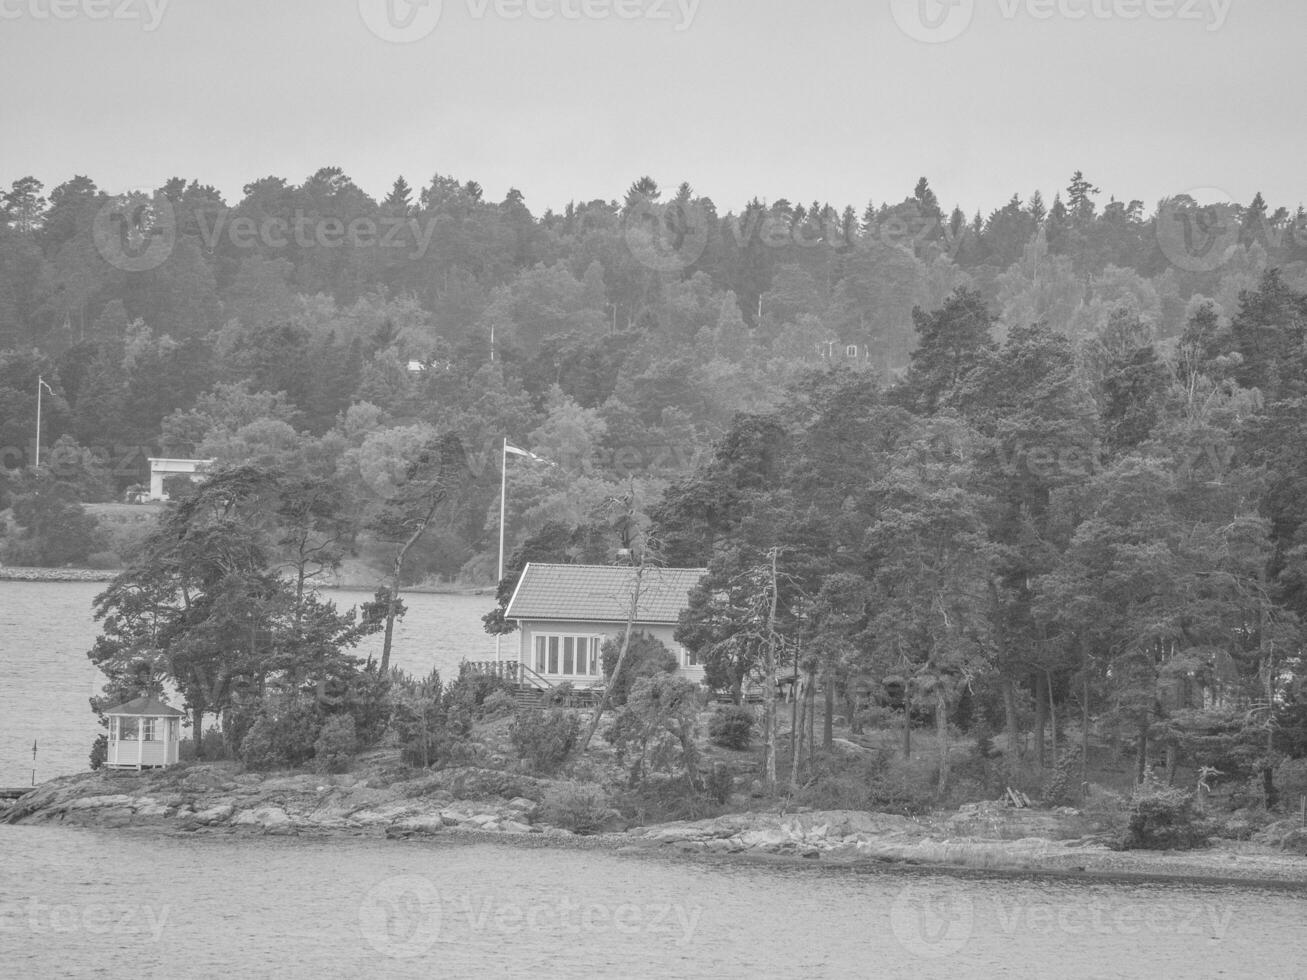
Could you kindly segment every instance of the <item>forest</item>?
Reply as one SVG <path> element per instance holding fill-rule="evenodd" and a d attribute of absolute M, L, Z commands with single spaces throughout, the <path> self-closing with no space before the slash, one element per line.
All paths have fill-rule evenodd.
<path fill-rule="evenodd" d="M 835 701 L 871 678 L 896 677 L 906 714 L 923 711 L 940 731 L 1037 732 L 1037 752 L 1071 753 L 1067 730 L 1108 732 L 1133 748 L 1138 769 L 1203 762 L 1259 781 L 1271 805 L 1277 760 L 1307 751 L 1300 622 L 1307 608 L 1307 213 L 1265 203 L 1211 205 L 1179 194 L 1154 206 L 1108 198 L 1078 171 L 1053 201 L 1018 195 L 986 215 L 944 210 L 924 177 L 904 199 L 843 206 L 755 200 L 726 213 L 684 183 L 667 196 L 646 176 L 617 201 L 594 200 L 534 216 L 516 191 L 494 204 L 477 184 L 438 175 L 415 193 L 401 177 L 379 202 L 331 167 L 296 185 L 272 176 L 251 182 L 235 205 L 200 182 L 175 179 L 150 194 L 110 197 L 81 175 L 48 191 L 33 177 L 13 183 L 0 222 L 0 505 L 12 508 L 3 550 L 9 564 L 124 563 L 82 505 L 122 499 L 150 455 L 195 458 L 336 488 L 345 547 L 397 579 L 495 580 L 500 440 L 506 437 L 556 465 L 510 462 L 508 539 L 515 560 L 603 560 L 637 533 L 659 563 L 710 568 L 678 635 L 706 662 L 713 685 L 740 693 L 769 656 Z M 454 437 L 466 473 L 399 568 L 389 513 L 425 457 Z M 37 391 L 43 391 L 42 467 L 33 467 Z"/>

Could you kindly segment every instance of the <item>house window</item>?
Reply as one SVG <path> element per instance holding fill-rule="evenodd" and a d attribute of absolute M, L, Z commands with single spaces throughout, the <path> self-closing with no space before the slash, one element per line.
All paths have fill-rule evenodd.
<path fill-rule="evenodd" d="M 159 740 L 156 736 L 156 729 L 157 719 L 153 718 L 146 718 L 141 720 L 141 741 L 154 741 Z"/>
<path fill-rule="evenodd" d="M 602 637 L 567 635 L 544 635 L 536 634 L 533 639 L 534 647 L 534 669 L 537 673 L 558 676 L 586 678 L 599 677 L 599 651 Z"/>
<path fill-rule="evenodd" d="M 682 647 L 681 649 L 683 662 L 686 667 L 695 667 L 700 666 L 700 661 L 695 651 Z"/>

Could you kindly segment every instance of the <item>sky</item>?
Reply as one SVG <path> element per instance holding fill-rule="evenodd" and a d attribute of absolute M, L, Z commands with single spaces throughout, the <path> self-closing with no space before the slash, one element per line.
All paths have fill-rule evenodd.
<path fill-rule="evenodd" d="M 1248 201 L 1260 190 L 1273 208 L 1305 202 L 1300 66 L 1307 11 L 1301 0 L 416 0 L 0 0 L 0 185 L 32 173 L 50 188 L 80 173 L 111 193 L 155 188 L 174 175 L 214 185 L 234 204 L 246 183 L 271 174 L 298 183 L 322 166 L 338 166 L 377 199 L 400 174 L 418 188 L 436 174 L 478 181 L 493 201 L 517 187 L 535 214 L 581 200 L 618 198 L 646 173 L 670 190 L 684 180 L 727 212 L 753 198 L 856 205 L 902 200 L 925 175 L 944 206 L 986 213 L 1039 188 L 1048 200 L 1080 169 L 1109 198 L 1142 200 L 1150 210 L 1163 197 L 1186 191 L 1204 201 Z"/>

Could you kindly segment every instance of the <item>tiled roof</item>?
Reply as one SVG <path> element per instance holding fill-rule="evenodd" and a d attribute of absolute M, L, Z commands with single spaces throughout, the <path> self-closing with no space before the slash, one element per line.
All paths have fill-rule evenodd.
<path fill-rule="evenodd" d="M 156 699 L 149 697 L 141 697 L 122 705 L 111 708 L 105 710 L 104 715 L 123 715 L 165 717 L 184 717 L 184 712 L 166 705 Z"/>
<path fill-rule="evenodd" d="M 590 622 L 626 622 L 637 570 L 633 567 L 528 563 L 506 611 L 506 618 L 521 620 L 560 620 Z M 642 576 L 637 623 L 675 624 L 687 603 L 688 593 L 707 572 L 704 568 L 667 568 L 647 567 Z"/>

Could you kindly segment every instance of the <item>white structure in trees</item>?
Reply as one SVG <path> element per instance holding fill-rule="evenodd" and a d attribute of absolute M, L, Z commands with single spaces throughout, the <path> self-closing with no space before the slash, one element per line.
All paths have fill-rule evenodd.
<path fill-rule="evenodd" d="M 185 475 L 195 477 L 203 476 L 204 468 L 212 464 L 215 460 L 149 458 L 150 470 L 150 487 L 148 499 L 152 501 L 164 501 L 168 499 L 163 486 L 165 478 L 176 475 Z"/>

